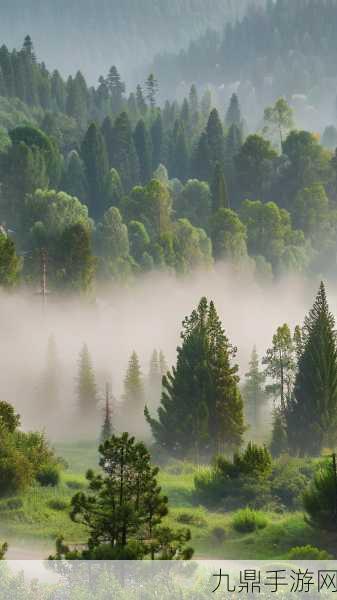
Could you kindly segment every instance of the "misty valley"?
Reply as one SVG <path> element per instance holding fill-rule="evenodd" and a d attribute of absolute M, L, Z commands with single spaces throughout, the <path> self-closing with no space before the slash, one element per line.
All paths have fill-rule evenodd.
<path fill-rule="evenodd" d="M 97 15 L 89 2 L 50 3 L 30 0 L 23 9 L 16 0 L 4 7 L 0 36 L 0 559 L 48 559 L 53 566 L 65 561 L 190 561 L 194 559 L 321 561 L 337 559 L 337 332 L 337 145 L 336 0 L 214 1 L 143 2 L 97 2 Z M 82 45 L 85 36 L 91 39 L 90 50 Z"/>

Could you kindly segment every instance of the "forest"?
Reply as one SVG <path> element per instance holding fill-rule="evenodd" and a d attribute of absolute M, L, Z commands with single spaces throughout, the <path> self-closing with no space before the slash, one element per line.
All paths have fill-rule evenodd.
<path fill-rule="evenodd" d="M 337 443 L 337 340 L 335 319 L 337 256 L 337 113 L 334 80 L 334 0 L 325 1 L 317 20 L 318 2 L 278 0 L 244 8 L 223 3 L 225 32 L 197 32 L 191 17 L 191 46 L 177 54 L 158 55 L 152 46 L 136 83 L 113 62 L 95 74 L 95 85 L 89 69 L 72 72 L 45 63 L 33 38 L 27 33 L 19 47 L 0 46 L 0 377 L 0 558 L 23 556 L 54 559 L 115 560 L 265 559 L 316 560 L 336 559 Z M 303 94 L 307 108 L 316 88 L 329 79 L 331 88 L 315 103 L 312 122 L 294 95 Z M 132 1 L 122 8 L 141 18 Z M 164 23 L 164 7 L 159 2 L 157 18 Z M 252 88 L 260 91 L 249 109 Z M 181 42 L 172 40 L 176 52 Z"/>

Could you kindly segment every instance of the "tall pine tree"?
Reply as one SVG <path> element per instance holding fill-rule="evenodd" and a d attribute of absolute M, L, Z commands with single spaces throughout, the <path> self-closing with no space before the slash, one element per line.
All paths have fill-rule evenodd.
<path fill-rule="evenodd" d="M 79 357 L 79 365 L 77 385 L 78 405 L 80 417 L 84 421 L 88 421 L 96 417 L 97 407 L 97 390 L 94 372 L 91 357 L 89 353 L 88 346 L 84 344 Z"/>

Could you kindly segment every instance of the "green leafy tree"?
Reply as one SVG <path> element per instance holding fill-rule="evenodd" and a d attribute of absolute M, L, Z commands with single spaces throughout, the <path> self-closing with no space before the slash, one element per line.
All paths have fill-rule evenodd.
<path fill-rule="evenodd" d="M 289 326 L 286 323 L 278 328 L 273 338 L 271 347 L 267 350 L 262 362 L 266 366 L 265 374 L 273 380 L 273 385 L 268 387 L 268 390 L 276 396 L 280 398 L 280 403 L 281 409 L 284 413 L 287 404 L 292 394 L 297 365 L 296 356 L 296 350 Z"/>
<path fill-rule="evenodd" d="M 90 231 L 82 223 L 76 223 L 65 228 L 58 242 L 56 252 L 55 261 L 57 266 L 56 277 L 56 283 L 62 289 L 69 292 L 75 292 L 86 295 L 90 293 L 93 289 L 94 279 L 96 268 L 96 260 L 92 252 L 92 244 Z"/>
<path fill-rule="evenodd" d="M 278 458 L 283 453 L 288 451 L 288 443 L 284 411 L 275 408 L 273 417 L 272 436 L 270 446 L 270 451 L 273 457 L 274 458 Z"/>
<path fill-rule="evenodd" d="M 115 168 L 119 174 L 121 179 L 123 188 L 128 193 L 133 187 L 139 183 L 139 162 L 135 146 L 130 122 L 127 113 L 123 111 L 117 118 L 114 124 L 112 133 L 111 152 L 111 166 Z"/>
<path fill-rule="evenodd" d="M 238 215 L 233 210 L 226 208 L 222 208 L 211 216 L 210 225 L 211 236 L 213 247 L 213 254 L 216 259 L 226 259 L 234 263 L 239 263 L 246 260 L 248 256 L 247 251 L 247 230 L 245 226 L 241 221 Z"/>
<path fill-rule="evenodd" d="M 212 251 L 211 242 L 204 230 L 193 227 L 187 219 L 180 219 L 173 225 L 173 249 L 176 257 L 175 264 L 177 272 L 182 273 L 187 273 L 196 268 L 209 268 L 212 264 Z"/>
<path fill-rule="evenodd" d="M 77 198 L 84 204 L 86 204 L 88 199 L 88 184 L 84 165 L 77 151 L 73 150 L 70 153 L 67 159 L 65 171 L 62 181 L 62 190 L 68 194 Z"/>
<path fill-rule="evenodd" d="M 286 135 L 294 126 L 293 110 L 292 109 L 284 98 L 279 98 L 274 105 L 265 109 L 264 114 L 264 126 L 263 133 L 270 136 L 272 140 L 276 133 L 279 137 L 281 149 Z"/>
<path fill-rule="evenodd" d="M 99 447 L 101 473 L 95 474 L 91 471 L 87 472 L 88 492 L 79 492 L 72 499 L 71 517 L 73 521 L 84 524 L 89 532 L 87 548 L 81 552 L 72 552 L 59 540 L 55 558 L 108 559 L 144 559 L 148 557 L 155 560 L 189 559 L 194 551 L 185 545 L 190 538 L 189 530 L 180 530 L 173 532 L 170 528 L 161 526 L 163 517 L 168 513 L 168 499 L 162 494 L 157 482 L 158 468 L 152 466 L 150 456 L 144 444 L 135 442 L 134 438 L 125 433 L 118 437 L 114 436 Z"/>
<path fill-rule="evenodd" d="M 337 348 L 336 343 L 335 320 L 329 309 L 324 285 L 322 282 L 313 307 L 305 319 L 302 335 L 303 350 L 298 362 L 298 371 L 296 377 L 293 394 L 287 405 L 286 414 L 287 429 L 289 444 L 292 452 L 304 455 L 319 455 L 325 445 L 334 447 L 336 440 L 337 423 L 336 419 L 337 411 Z"/>
<path fill-rule="evenodd" d="M 249 135 L 241 148 L 235 160 L 237 174 L 240 190 L 240 195 L 242 199 L 248 198 L 252 200 L 265 200 L 268 189 L 273 162 L 277 158 L 277 154 L 269 141 L 257 135 Z"/>
<path fill-rule="evenodd" d="M 6 234 L 1 232 L 1 227 L 0 229 L 0 286 L 8 289 L 14 287 L 18 282 L 20 273 L 22 266 L 22 262 L 21 258 L 17 256 L 14 241 Z"/>
<path fill-rule="evenodd" d="M 193 226 L 205 229 L 207 228 L 211 212 L 211 203 L 212 205 L 210 190 L 207 183 L 196 179 L 192 179 L 187 181 L 181 192 L 174 201 L 173 208 L 179 218 L 187 218 Z"/>

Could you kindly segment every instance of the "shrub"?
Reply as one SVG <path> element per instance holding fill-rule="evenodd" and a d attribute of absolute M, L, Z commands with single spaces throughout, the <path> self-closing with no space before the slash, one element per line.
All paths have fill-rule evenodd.
<path fill-rule="evenodd" d="M 207 525 L 207 522 L 203 517 L 196 514 L 188 513 L 179 513 L 176 518 L 177 522 L 178 522 L 185 525 L 193 525 L 197 527 L 203 527 Z"/>
<path fill-rule="evenodd" d="M 327 551 L 318 549 L 318 548 L 308 545 L 307 546 L 297 547 L 291 548 L 287 554 L 287 558 L 293 560 L 317 560 L 321 561 L 326 560 L 331 560 L 334 558 Z"/>
<path fill-rule="evenodd" d="M 53 464 L 45 464 L 40 470 L 37 474 L 36 478 L 40 485 L 45 487 L 50 486 L 56 486 L 59 484 L 60 478 L 59 470 L 57 466 Z"/>
<path fill-rule="evenodd" d="M 48 505 L 52 510 L 61 511 L 65 510 L 65 509 L 69 508 L 69 504 L 66 502 L 58 499 L 54 499 L 54 500 L 49 501 Z"/>
<path fill-rule="evenodd" d="M 256 531 L 256 530 L 265 528 L 267 526 L 268 522 L 266 518 L 263 513 L 260 513 L 249 508 L 247 508 L 239 511 L 235 514 L 232 521 L 232 525 L 235 530 L 241 533 L 250 533 Z"/>
<path fill-rule="evenodd" d="M 321 529 L 329 531 L 336 531 L 337 527 L 336 518 L 336 476 L 334 467 L 332 462 L 328 462 L 323 464 L 315 475 L 310 487 L 305 492 L 303 496 L 303 501 L 304 507 L 307 513 L 307 519 L 312 526 Z"/>
<path fill-rule="evenodd" d="M 82 482 L 75 479 L 70 479 L 66 481 L 66 485 L 69 489 L 76 490 L 80 490 L 84 488 L 85 486 L 86 485 Z"/>
<path fill-rule="evenodd" d="M 211 534 L 217 543 L 223 543 L 226 537 L 226 532 L 224 528 L 222 527 L 215 527 L 211 530 Z"/>

